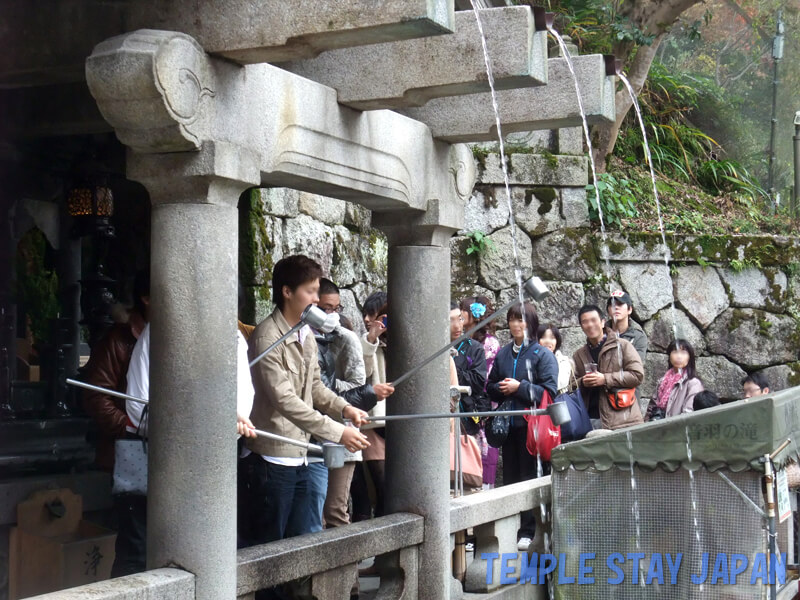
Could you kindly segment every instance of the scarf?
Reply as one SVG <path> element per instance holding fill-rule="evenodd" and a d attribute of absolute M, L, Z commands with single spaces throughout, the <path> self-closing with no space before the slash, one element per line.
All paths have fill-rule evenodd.
<path fill-rule="evenodd" d="M 678 384 L 683 377 L 683 373 L 673 368 L 670 368 L 662 379 L 658 387 L 657 396 L 657 406 L 665 411 L 673 388 Z"/>

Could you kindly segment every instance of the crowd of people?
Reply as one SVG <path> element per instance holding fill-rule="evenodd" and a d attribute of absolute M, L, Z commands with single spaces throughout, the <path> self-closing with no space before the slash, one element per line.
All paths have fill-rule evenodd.
<path fill-rule="evenodd" d="M 394 390 L 386 375 L 391 350 L 387 345 L 389 299 L 384 291 L 375 291 L 363 304 L 364 335 L 358 336 L 342 313 L 340 290 L 311 258 L 295 254 L 276 263 L 272 275 L 274 311 L 256 326 L 237 323 L 237 432 L 240 437 L 237 497 L 239 546 L 266 543 L 385 514 L 385 434 L 380 419 Z M 505 317 L 510 341 L 503 346 L 497 336 L 498 319 L 475 328 L 494 313 L 493 301 L 482 295 L 460 299 L 450 306 L 451 384 L 470 389 L 450 407 L 461 414 L 454 425 L 480 449 L 480 488 L 492 489 L 501 475 L 505 485 L 548 474 L 550 465 L 529 452 L 527 421 L 514 415 L 502 443 L 490 444 L 484 429 L 485 419 L 469 415 L 501 406 L 513 410 L 539 407 L 546 394 L 552 399 L 578 390 L 593 430 L 612 430 L 716 406 L 720 401 L 697 376 L 695 350 L 687 340 L 677 338 L 669 344 L 666 368 L 644 413 L 638 400 L 648 345 L 647 335 L 633 319 L 634 303 L 626 291 L 613 291 L 604 310 L 590 303 L 580 308 L 575 318 L 586 340 L 570 357 L 562 351 L 562 333 L 554 323 L 541 322 L 533 303 L 515 303 Z M 116 324 L 93 350 L 86 370 L 88 383 L 145 399 L 149 398 L 149 276 L 143 272 L 135 279 L 135 302 L 126 323 Z M 113 472 L 115 439 L 147 437 L 147 407 L 95 391 L 86 391 L 83 405 L 97 426 L 97 466 Z M 113 576 L 145 570 L 146 496 L 131 493 L 114 496 L 119 530 Z M 298 442 L 339 443 L 347 450 L 344 467 L 328 470 L 321 460 L 301 446 L 255 434 L 258 429 Z M 300 322 L 302 313 L 312 303 L 331 317 L 333 325 L 323 332 L 303 326 L 250 368 L 248 363 Z M 523 514 L 517 540 L 522 551 L 530 545 L 535 529 L 533 510 Z M 755 373 L 742 381 L 745 398 L 769 392 L 769 383 Z M 266 597 L 281 597 L 281 590 L 271 590 Z"/>

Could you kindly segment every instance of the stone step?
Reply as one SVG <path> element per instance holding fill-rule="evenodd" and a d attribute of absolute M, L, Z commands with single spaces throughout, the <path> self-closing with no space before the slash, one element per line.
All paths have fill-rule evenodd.
<path fill-rule="evenodd" d="M 168 2 L 157 0 L 131 2 L 126 29 L 149 28 L 183 32 L 197 39 L 206 51 L 243 64 L 283 61 L 312 57 L 326 50 L 450 33 L 454 26 L 453 0 L 338 0 L 334 2 L 321 2 L 317 0 L 209 0 L 199 3 L 195 0 L 179 0 Z"/>
<path fill-rule="evenodd" d="M 497 97 L 503 133 L 572 127 L 581 125 L 581 119 L 574 85 L 565 58 L 550 58 L 548 62 L 548 84 L 544 86 L 498 91 Z M 453 143 L 462 142 L 495 141 L 497 137 L 495 117 L 490 93 L 478 93 L 470 95 L 435 99 L 420 107 L 402 109 L 403 114 L 427 124 L 436 138 Z M 615 120 L 615 78 L 606 76 L 604 58 L 601 54 L 572 57 L 580 87 L 583 105 L 590 125 Z"/>
<path fill-rule="evenodd" d="M 454 34 L 328 51 L 316 58 L 279 64 L 282 68 L 336 89 L 339 103 L 361 110 L 420 106 L 432 98 L 486 92 L 489 88 L 481 39 L 473 11 L 456 12 Z M 546 32 L 535 32 L 532 10 L 525 6 L 481 10 L 481 20 L 493 66 L 496 89 L 509 89 L 541 85 L 547 83 L 547 45 Z"/>

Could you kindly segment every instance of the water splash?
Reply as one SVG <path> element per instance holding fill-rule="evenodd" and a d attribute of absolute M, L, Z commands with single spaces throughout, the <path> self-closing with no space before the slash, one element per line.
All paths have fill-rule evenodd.
<path fill-rule="evenodd" d="M 691 496 L 693 523 L 698 552 L 698 559 L 702 556 L 703 550 L 698 519 L 697 496 L 694 474 L 691 468 L 691 464 L 687 464 L 687 468 L 689 472 Z M 689 427 L 686 426 L 685 431 L 687 455 L 687 463 L 691 463 L 692 459 L 692 453 L 691 449 Z M 704 584 L 700 583 L 699 588 L 699 592 L 703 593 Z"/>
<path fill-rule="evenodd" d="M 570 54 L 563 39 L 560 35 L 553 27 L 548 25 L 548 32 L 552 35 L 559 45 L 562 55 L 565 60 L 572 77 L 576 93 L 578 105 L 581 116 L 584 135 L 588 149 L 589 161 L 593 178 L 595 199 L 598 210 L 601 228 L 602 248 L 603 259 L 606 267 L 606 276 L 611 286 L 611 271 L 607 235 L 599 192 L 596 166 L 594 158 L 592 141 L 584 107 L 579 83 L 574 68 L 573 62 Z"/>
<path fill-rule="evenodd" d="M 666 241 L 665 232 L 653 163 L 644 121 L 642 116 L 641 109 L 638 99 L 627 77 L 621 71 L 618 75 L 626 88 L 631 98 L 633 106 L 635 110 L 643 139 L 643 145 L 646 159 L 649 169 L 652 184 L 652 188 L 656 204 L 659 229 L 664 249 L 664 262 L 669 272 L 671 253 Z M 678 339 L 678 335 L 675 309 L 675 304 L 674 291 L 670 285 L 671 309 L 673 339 Z"/>
<path fill-rule="evenodd" d="M 635 545 L 637 553 L 641 551 L 641 535 L 640 512 L 635 474 L 635 470 L 633 448 L 631 432 L 627 430 L 626 435 L 627 446 L 629 454 L 631 485 L 631 491 L 633 499 L 632 510 L 634 516 L 635 532 Z M 641 587 L 645 588 L 645 575 L 640 561 L 639 566 L 639 575 L 638 579 Z"/>

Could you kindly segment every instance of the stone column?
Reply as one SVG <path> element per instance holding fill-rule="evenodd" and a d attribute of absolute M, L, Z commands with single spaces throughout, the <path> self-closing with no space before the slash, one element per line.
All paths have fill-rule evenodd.
<path fill-rule="evenodd" d="M 387 512 L 410 512 L 425 516 L 425 540 L 420 549 L 418 588 L 419 598 L 449 598 L 451 575 L 450 557 L 449 438 L 449 423 L 446 419 L 391 422 L 387 424 L 386 491 Z M 392 380 L 444 345 L 449 340 L 448 319 L 450 291 L 450 254 L 448 246 L 396 245 L 389 248 L 388 261 L 389 330 L 387 377 Z M 387 414 L 445 412 L 449 410 L 449 367 L 446 354 L 429 365 L 415 377 L 401 385 L 387 404 Z"/>
<path fill-rule="evenodd" d="M 238 164 L 235 155 L 222 156 L 210 143 L 202 152 L 155 156 L 129 155 L 128 175 L 146 185 L 153 203 L 151 246 L 151 325 L 147 569 L 173 566 L 195 573 L 197 600 L 236 598 L 236 333 L 238 249 L 238 197 L 248 185 L 232 175 L 203 174 L 204 166 L 226 157 L 228 164 Z"/>

